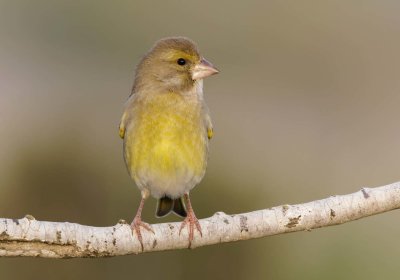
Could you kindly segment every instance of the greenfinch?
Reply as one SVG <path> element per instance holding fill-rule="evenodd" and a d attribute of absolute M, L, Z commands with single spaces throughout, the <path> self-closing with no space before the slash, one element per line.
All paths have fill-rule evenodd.
<path fill-rule="evenodd" d="M 203 79 L 219 72 L 214 66 L 199 54 L 196 44 L 188 38 L 180 37 L 170 37 L 158 41 L 153 47 L 142 59 L 137 67 L 132 91 L 125 105 L 125 109 L 119 127 L 120 136 L 123 140 L 123 153 L 128 172 L 140 190 L 142 199 L 136 214 L 131 224 L 132 231 L 136 234 L 143 250 L 141 227 L 149 231 L 153 232 L 152 228 L 141 220 L 141 213 L 146 200 L 150 195 L 159 200 L 155 216 L 162 217 L 172 212 L 185 218 L 181 225 L 179 233 L 187 226 L 189 233 L 189 249 L 193 240 L 195 228 L 202 235 L 201 227 L 191 205 L 189 193 L 203 178 L 207 164 L 209 140 L 213 137 L 213 129 L 208 108 L 204 100 L 203 91 Z"/>

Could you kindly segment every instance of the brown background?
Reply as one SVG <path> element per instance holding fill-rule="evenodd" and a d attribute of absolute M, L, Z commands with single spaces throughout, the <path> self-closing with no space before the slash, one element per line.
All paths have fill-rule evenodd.
<path fill-rule="evenodd" d="M 378 186 L 399 180 L 400 58 L 400 4 L 396 1 L 231 1 L 91 1 L 2 1 L 0 5 L 0 217 L 17 218 L 29 213 L 41 220 L 67 221 L 98 226 L 114 225 L 120 218 L 131 220 L 138 205 L 140 194 L 126 172 L 122 157 L 122 144 L 117 131 L 123 104 L 130 92 L 135 64 L 157 39 L 172 35 L 186 35 L 197 42 L 203 54 L 221 70 L 220 74 L 205 81 L 205 92 L 215 126 L 208 171 L 203 181 L 191 194 L 198 218 L 208 217 L 217 211 L 236 213 L 285 204 L 300 203 L 337 194 L 349 193 L 366 186 Z M 75 279 L 79 276 L 89 279 L 253 279 L 395 279 L 399 274 L 398 258 L 400 251 L 398 213 L 393 212 L 336 227 L 196 249 L 103 259 L 48 260 L 44 259 L 0 259 L 0 279 Z M 146 205 L 143 218 L 148 222 L 177 221 L 176 217 L 160 220 L 154 218 L 155 200 Z"/>

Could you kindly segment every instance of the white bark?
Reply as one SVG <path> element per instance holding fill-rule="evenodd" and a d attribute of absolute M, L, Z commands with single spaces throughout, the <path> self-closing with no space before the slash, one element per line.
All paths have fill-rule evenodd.
<path fill-rule="evenodd" d="M 192 248 L 208 245 L 256 238 L 290 232 L 300 231 L 340 224 L 399 208 L 400 204 L 400 181 L 389 185 L 376 188 L 364 188 L 359 191 L 348 195 L 334 196 L 324 199 L 297 205 L 286 205 L 240 214 L 228 215 L 220 211 L 209 218 L 200 220 L 203 233 L 202 238 L 196 230 Z M 51 258 L 92 257 L 102 257 L 141 253 L 141 247 L 135 234 L 133 234 L 128 223 L 121 222 L 111 227 L 94 227 L 65 222 L 65 223 L 38 221 L 29 215 L 21 219 L 6 219 L 0 218 L 0 256 L 6 257 L 17 256 L 31 256 Z M 152 224 L 155 234 L 142 229 L 144 252 L 160 251 L 187 248 L 188 244 L 188 234 L 185 228 L 179 236 L 180 223 Z"/>

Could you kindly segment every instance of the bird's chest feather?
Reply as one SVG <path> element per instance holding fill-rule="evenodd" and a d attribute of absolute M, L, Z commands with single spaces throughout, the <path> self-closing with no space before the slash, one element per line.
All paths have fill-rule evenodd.
<path fill-rule="evenodd" d="M 196 100 L 188 100 L 176 94 L 169 93 L 161 95 L 140 107 L 140 110 L 136 111 L 132 123 L 133 125 L 128 133 L 127 142 L 127 146 L 133 173 L 144 173 L 166 179 L 189 176 L 203 176 L 206 163 L 208 141 L 202 115 L 202 107 L 200 102 Z"/>

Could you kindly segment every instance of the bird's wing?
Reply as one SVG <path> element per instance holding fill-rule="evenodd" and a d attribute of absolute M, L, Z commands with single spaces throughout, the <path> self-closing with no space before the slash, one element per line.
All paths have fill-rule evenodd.
<path fill-rule="evenodd" d="M 123 140 L 126 132 L 126 127 L 129 122 L 130 116 L 131 116 L 130 111 L 131 111 L 135 100 L 136 94 L 133 92 L 132 92 L 125 103 L 125 106 L 123 115 L 122 115 L 119 127 L 119 135 Z"/>
<path fill-rule="evenodd" d="M 213 126 L 211 120 L 211 118 L 209 114 L 206 114 L 206 118 L 205 118 L 207 130 L 207 135 L 209 140 L 210 139 L 212 138 L 214 133 Z"/>
<path fill-rule="evenodd" d="M 123 140 L 124 138 L 126 129 L 125 124 L 126 115 L 127 115 L 126 111 L 125 111 L 122 116 L 119 127 L 119 135 Z"/>

